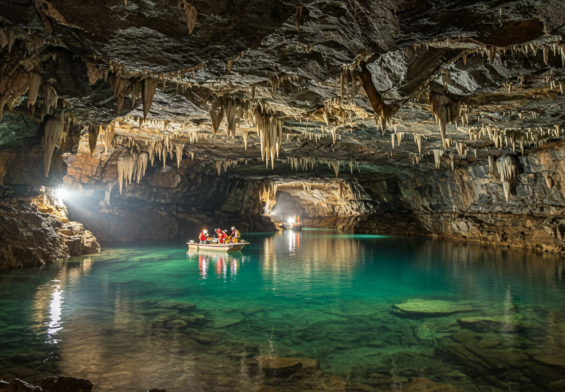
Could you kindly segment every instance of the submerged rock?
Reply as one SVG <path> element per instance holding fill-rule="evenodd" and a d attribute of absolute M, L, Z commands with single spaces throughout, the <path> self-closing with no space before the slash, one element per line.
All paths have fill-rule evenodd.
<path fill-rule="evenodd" d="M 303 367 L 302 363 L 297 359 L 288 357 L 266 356 L 255 357 L 256 362 L 261 370 L 268 376 L 278 377 L 282 377 L 287 376 L 294 373 Z"/>
<path fill-rule="evenodd" d="M 475 310 L 472 306 L 455 302 L 438 300 L 413 299 L 401 304 L 397 304 L 393 306 L 393 312 L 402 315 L 446 315 L 455 313 L 470 312 Z"/>
<path fill-rule="evenodd" d="M 212 321 L 212 327 L 218 329 L 223 328 L 237 324 L 243 321 L 244 320 L 239 318 L 235 318 L 219 317 L 221 318 L 217 318 Z"/>
<path fill-rule="evenodd" d="M 410 392 L 456 392 L 461 391 L 454 386 L 450 384 L 442 384 L 436 383 L 426 378 L 414 378 L 411 383 L 406 386 L 405 391 Z"/>

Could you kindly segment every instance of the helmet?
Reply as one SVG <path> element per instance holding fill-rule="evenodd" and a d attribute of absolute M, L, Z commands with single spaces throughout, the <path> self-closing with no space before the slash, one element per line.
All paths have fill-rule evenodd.
<path fill-rule="evenodd" d="M 232 232 L 233 231 L 237 229 L 235 227 L 231 227 Z"/>
<path fill-rule="evenodd" d="M 223 230 L 223 233 L 227 233 L 227 230 Z"/>
<path fill-rule="evenodd" d="M 203 233 L 207 234 L 208 232 L 208 230 L 204 229 L 203 228 Z"/>

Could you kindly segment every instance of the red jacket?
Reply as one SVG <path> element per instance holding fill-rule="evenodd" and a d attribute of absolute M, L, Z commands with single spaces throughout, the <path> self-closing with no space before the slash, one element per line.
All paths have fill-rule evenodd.
<path fill-rule="evenodd" d="M 205 234 L 203 233 L 205 232 L 201 232 L 199 236 L 200 241 L 206 241 L 207 238 Z"/>
<path fill-rule="evenodd" d="M 222 233 L 220 237 L 220 240 L 223 244 L 227 238 L 227 234 L 226 233 Z"/>

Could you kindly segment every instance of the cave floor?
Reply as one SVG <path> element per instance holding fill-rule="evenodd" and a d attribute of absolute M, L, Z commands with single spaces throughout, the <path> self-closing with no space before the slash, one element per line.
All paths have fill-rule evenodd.
<path fill-rule="evenodd" d="M 244 237 L 252 243 L 241 254 L 209 253 L 187 254 L 185 243 L 110 245 L 99 255 L 69 259 L 41 268 L 1 272 L 0 276 L 0 379 L 20 378 L 32 383 L 51 375 L 61 374 L 90 380 L 97 390 L 141 391 L 154 387 L 175 391 L 393 390 L 403 388 L 419 376 L 463 390 L 556 390 L 565 380 L 565 344 L 565 286 L 561 256 L 424 238 L 353 235 L 327 230 L 307 230 L 301 233 L 252 234 Z M 292 363 L 262 364 L 263 356 L 299 358 Z"/>

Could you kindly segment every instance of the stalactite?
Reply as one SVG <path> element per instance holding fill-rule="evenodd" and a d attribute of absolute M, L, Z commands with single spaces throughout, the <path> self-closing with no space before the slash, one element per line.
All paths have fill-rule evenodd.
<path fill-rule="evenodd" d="M 391 141 L 392 149 L 396 148 L 395 147 L 395 143 L 396 137 L 394 133 L 392 133 L 391 136 Z"/>
<path fill-rule="evenodd" d="M 226 106 L 226 111 L 225 109 L 227 124 L 227 133 L 229 139 L 230 135 L 234 138 L 235 138 L 236 123 L 236 103 L 234 99 L 227 99 Z"/>
<path fill-rule="evenodd" d="M 548 188 L 549 189 L 553 188 L 554 184 L 553 179 L 551 178 L 549 173 L 542 173 L 546 181 L 546 184 Z"/>
<path fill-rule="evenodd" d="M 248 146 L 248 135 L 249 137 L 248 131 L 244 131 L 243 133 L 243 137 L 245 150 L 247 150 Z"/>
<path fill-rule="evenodd" d="M 467 149 L 465 144 L 460 142 L 456 142 L 456 148 L 459 155 L 462 158 L 466 157 L 466 151 Z"/>
<path fill-rule="evenodd" d="M 489 155 L 488 158 L 488 164 L 489 172 L 490 174 L 494 174 L 494 162 L 493 157 Z"/>
<path fill-rule="evenodd" d="M 117 166 L 118 172 L 118 177 L 120 192 L 121 195 L 122 193 L 124 181 L 126 185 L 130 184 L 135 180 L 138 184 L 145 175 L 146 169 L 148 165 L 149 158 L 149 154 L 145 152 L 138 153 L 135 148 L 124 148 L 121 152 L 118 158 Z"/>
<path fill-rule="evenodd" d="M 496 160 L 498 170 L 500 174 L 501 180 L 503 185 L 504 193 L 507 202 L 509 202 L 510 190 L 510 181 L 516 177 L 517 171 L 517 165 L 513 157 L 509 155 L 505 155 Z"/>
<path fill-rule="evenodd" d="M 402 133 L 395 133 L 395 134 L 397 138 L 397 142 L 398 146 L 400 146 L 402 138 Z"/>
<path fill-rule="evenodd" d="M 302 16 L 303 6 L 301 5 L 296 7 L 296 27 L 298 32 L 300 31 L 300 27 Z"/>
<path fill-rule="evenodd" d="M 436 169 L 440 169 L 441 161 L 441 159 L 444 153 L 444 150 L 435 149 L 433 150 L 435 165 Z"/>
<path fill-rule="evenodd" d="M 218 176 L 221 175 L 222 163 L 221 161 L 216 161 L 216 167 L 218 174 Z"/>
<path fill-rule="evenodd" d="M 101 130 L 101 126 L 90 125 L 88 129 L 88 142 L 91 156 L 94 153 L 96 146 L 99 134 Z"/>
<path fill-rule="evenodd" d="M 155 92 L 158 83 L 148 78 L 143 81 L 142 99 L 144 119 L 146 119 L 149 111 L 151 107 Z"/>
<path fill-rule="evenodd" d="M 105 131 L 103 140 L 105 148 L 105 154 L 108 154 L 108 150 L 113 142 L 115 130 L 115 125 L 116 124 L 112 123 L 107 126 Z"/>
<path fill-rule="evenodd" d="M 51 109 L 51 108 L 55 109 L 57 108 L 57 104 L 58 96 L 56 90 L 49 84 L 43 84 L 43 91 L 44 89 L 43 97 L 46 109 L 46 113 L 50 115 Z"/>
<path fill-rule="evenodd" d="M 184 8 L 186 21 L 190 36 L 192 34 L 197 18 L 197 13 L 198 15 L 196 8 L 191 4 L 184 0 Z"/>
<path fill-rule="evenodd" d="M 459 119 L 461 101 L 454 102 L 449 98 L 443 95 L 434 93 L 428 93 L 428 101 L 431 107 L 432 113 L 436 121 L 439 125 L 444 148 L 446 148 L 445 144 L 446 136 L 446 126 L 450 123 L 457 123 Z"/>
<path fill-rule="evenodd" d="M 48 177 L 49 172 L 53 154 L 54 148 L 61 138 L 63 130 L 63 125 L 60 117 L 61 116 L 57 115 L 50 119 L 49 119 L 45 125 L 44 134 L 45 132 L 44 143 L 44 168 L 45 176 Z"/>
<path fill-rule="evenodd" d="M 419 134 L 414 134 L 414 140 L 417 145 L 418 149 L 418 152 L 421 154 L 422 141 L 423 135 Z"/>
<path fill-rule="evenodd" d="M 336 175 L 336 179 L 338 177 L 340 169 L 341 161 L 333 161 L 332 159 L 331 163 L 331 167 L 332 166 Z"/>
<path fill-rule="evenodd" d="M 176 144 L 175 147 L 176 157 L 177 163 L 177 167 L 180 168 L 180 164 L 181 164 L 184 146 L 184 144 Z"/>
<path fill-rule="evenodd" d="M 29 108 L 30 105 L 35 105 L 41 83 L 41 75 L 35 72 L 31 72 L 30 75 L 29 87 L 28 96 L 27 107 Z"/>

